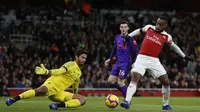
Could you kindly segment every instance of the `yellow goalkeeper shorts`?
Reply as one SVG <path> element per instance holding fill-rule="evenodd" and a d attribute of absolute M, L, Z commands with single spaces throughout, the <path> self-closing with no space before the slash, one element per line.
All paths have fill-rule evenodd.
<path fill-rule="evenodd" d="M 52 76 L 46 80 L 43 85 L 40 86 L 46 86 L 48 89 L 48 91 L 46 95 L 48 97 L 52 95 L 54 95 L 58 93 L 59 92 L 64 91 L 71 86 L 71 85 L 75 82 L 70 80 L 64 79 L 61 77 L 56 76 Z"/>

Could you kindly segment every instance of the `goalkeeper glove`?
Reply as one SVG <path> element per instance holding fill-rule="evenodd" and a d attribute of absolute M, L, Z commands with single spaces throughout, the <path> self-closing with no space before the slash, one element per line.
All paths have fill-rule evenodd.
<path fill-rule="evenodd" d="M 42 64 L 40 64 L 40 68 L 38 65 L 35 69 L 35 73 L 39 75 L 48 75 L 49 74 L 49 70 L 45 68 L 46 67 Z"/>

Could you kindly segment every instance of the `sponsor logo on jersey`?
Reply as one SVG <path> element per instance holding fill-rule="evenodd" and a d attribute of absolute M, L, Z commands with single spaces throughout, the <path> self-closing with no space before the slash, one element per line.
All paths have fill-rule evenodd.
<path fill-rule="evenodd" d="M 127 45 L 121 45 L 119 39 L 117 42 L 117 46 L 120 48 L 125 49 L 127 49 Z"/>
<path fill-rule="evenodd" d="M 153 37 L 147 35 L 146 38 L 151 41 L 152 41 L 157 44 L 161 46 L 162 46 L 162 44 L 159 39 L 156 35 L 153 35 Z"/>

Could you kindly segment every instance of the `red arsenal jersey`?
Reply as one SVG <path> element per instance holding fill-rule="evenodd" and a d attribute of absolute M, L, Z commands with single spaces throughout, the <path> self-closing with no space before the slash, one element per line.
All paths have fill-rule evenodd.
<path fill-rule="evenodd" d="M 155 30 L 155 26 L 149 25 L 147 25 L 142 29 L 145 33 L 146 31 L 146 34 L 143 41 L 139 54 L 141 54 L 153 57 L 158 57 L 159 54 L 162 48 L 165 43 L 170 43 L 172 42 L 172 38 L 171 35 L 170 35 L 166 32 L 165 31 L 161 32 L 156 32 Z"/>

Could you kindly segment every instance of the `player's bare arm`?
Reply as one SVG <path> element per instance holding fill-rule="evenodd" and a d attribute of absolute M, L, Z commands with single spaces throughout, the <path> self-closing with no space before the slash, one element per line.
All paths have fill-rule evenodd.
<path fill-rule="evenodd" d="M 105 64 L 106 68 L 108 66 L 110 62 L 116 54 L 117 50 L 117 47 L 115 43 L 114 46 L 114 47 L 110 56 L 109 59 L 106 60 L 104 64 Z"/>

